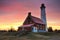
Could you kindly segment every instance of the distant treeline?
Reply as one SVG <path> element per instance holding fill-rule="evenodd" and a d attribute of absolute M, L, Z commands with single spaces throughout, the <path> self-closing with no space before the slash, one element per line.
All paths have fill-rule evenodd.
<path fill-rule="evenodd" d="M 60 30 L 55 29 L 54 31 L 51 26 L 50 28 L 49 26 L 48 31 L 49 32 L 56 32 L 60 33 Z"/>

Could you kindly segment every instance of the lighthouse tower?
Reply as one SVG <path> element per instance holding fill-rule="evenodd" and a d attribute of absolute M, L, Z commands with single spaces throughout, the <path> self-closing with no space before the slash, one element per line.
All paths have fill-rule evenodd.
<path fill-rule="evenodd" d="M 46 16 L 45 8 L 46 8 L 44 4 L 41 4 L 41 8 L 40 6 L 41 10 L 41 20 L 44 22 L 45 26 L 45 31 L 47 31 L 47 27 Z"/>

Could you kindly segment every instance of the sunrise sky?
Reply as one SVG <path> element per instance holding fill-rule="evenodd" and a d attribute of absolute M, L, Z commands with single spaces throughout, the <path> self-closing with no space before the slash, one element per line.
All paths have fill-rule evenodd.
<path fill-rule="evenodd" d="M 41 12 L 40 7 L 42 3 L 44 3 L 46 7 L 46 11 L 47 21 L 48 27 L 53 27 L 53 29 L 60 29 L 60 0 L 0 0 L 0 30 L 7 30 L 11 29 L 11 27 L 15 29 L 17 29 L 19 25 L 20 27 L 23 23 L 28 14 L 28 12 L 31 12 L 33 16 L 39 17 L 40 19 L 40 14 Z"/>

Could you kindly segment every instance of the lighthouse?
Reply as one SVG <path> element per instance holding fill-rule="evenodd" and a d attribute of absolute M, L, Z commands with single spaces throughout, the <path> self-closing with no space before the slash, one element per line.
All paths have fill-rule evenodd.
<path fill-rule="evenodd" d="M 45 31 L 47 31 L 47 24 L 46 17 L 46 13 L 45 8 L 46 8 L 44 4 L 41 4 L 41 8 L 40 6 L 41 10 L 41 20 L 44 22 L 45 26 Z"/>

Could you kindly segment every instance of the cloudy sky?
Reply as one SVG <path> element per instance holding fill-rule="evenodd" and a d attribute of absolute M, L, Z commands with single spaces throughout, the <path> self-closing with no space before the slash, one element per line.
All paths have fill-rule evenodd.
<path fill-rule="evenodd" d="M 40 19 L 40 14 L 41 12 L 40 7 L 42 3 L 44 3 L 46 7 L 46 13 L 48 26 L 49 27 L 50 26 L 54 28 L 52 29 L 60 29 L 60 0 L 0 0 L 0 29 L 3 30 L 7 30 L 11 28 L 11 27 L 17 29 L 18 26 L 21 26 L 28 14 L 28 12 L 31 12 L 33 16 L 39 17 Z"/>

